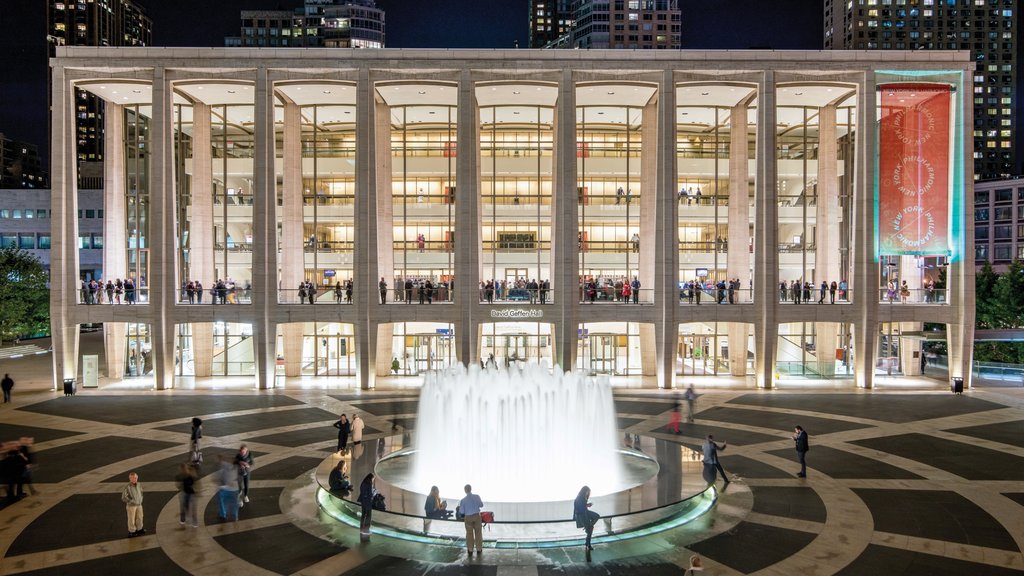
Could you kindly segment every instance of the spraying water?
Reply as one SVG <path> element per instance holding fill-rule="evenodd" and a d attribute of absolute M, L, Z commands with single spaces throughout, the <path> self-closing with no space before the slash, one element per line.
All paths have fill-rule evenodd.
<path fill-rule="evenodd" d="M 427 489 L 437 484 L 444 496 L 461 496 L 467 482 L 487 502 L 528 502 L 573 500 L 582 485 L 590 486 L 595 496 L 622 489 L 622 464 L 617 452 L 616 417 L 610 383 L 606 377 L 594 378 L 555 370 L 553 375 L 545 365 L 528 365 L 522 369 L 501 370 L 457 367 L 427 375 L 420 396 L 415 445 L 414 478 Z"/>

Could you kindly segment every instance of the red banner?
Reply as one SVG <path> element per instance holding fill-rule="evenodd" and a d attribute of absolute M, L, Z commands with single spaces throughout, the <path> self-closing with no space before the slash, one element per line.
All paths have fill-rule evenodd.
<path fill-rule="evenodd" d="M 950 110 L 952 98 L 950 85 L 900 83 L 880 85 L 881 97 L 879 144 L 879 177 L 877 235 L 880 255 L 910 255 L 914 254 L 941 255 L 949 254 L 949 236 L 951 133 Z"/>

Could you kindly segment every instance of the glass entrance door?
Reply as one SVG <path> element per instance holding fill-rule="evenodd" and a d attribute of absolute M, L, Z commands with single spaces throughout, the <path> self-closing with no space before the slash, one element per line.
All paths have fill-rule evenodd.
<path fill-rule="evenodd" d="M 589 369 L 595 373 L 614 374 L 618 372 L 617 367 L 617 348 L 615 335 L 589 335 L 590 362 Z"/>
<path fill-rule="evenodd" d="M 350 376 L 355 374 L 354 337 L 350 335 L 321 336 L 316 361 L 316 376 Z"/>
<path fill-rule="evenodd" d="M 683 375 L 703 375 L 715 373 L 715 349 L 712 337 L 701 335 L 685 335 L 680 338 L 678 353 L 681 360 L 681 369 L 679 373 Z"/>

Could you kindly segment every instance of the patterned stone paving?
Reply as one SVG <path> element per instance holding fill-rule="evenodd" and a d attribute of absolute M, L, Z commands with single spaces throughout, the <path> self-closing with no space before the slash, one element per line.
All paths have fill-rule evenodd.
<path fill-rule="evenodd" d="M 651 536 L 598 546 L 589 560 L 581 549 L 487 550 L 482 558 L 468 559 L 460 548 L 398 542 L 376 534 L 370 544 L 360 544 L 355 530 L 323 520 L 311 499 L 310 472 L 335 446 L 334 420 L 340 412 L 363 414 L 369 441 L 393 430 L 415 430 L 415 391 L 338 394 L 298 390 L 261 393 L 177 392 L 169 393 L 84 391 L 74 398 L 27 394 L 0 408 L 0 441 L 27 435 L 36 437 L 38 493 L 0 508 L 0 573 L 9 575 L 102 574 L 204 575 L 275 574 L 397 576 L 426 574 L 498 576 L 679 575 L 693 553 L 705 555 L 708 575 L 768 574 L 909 575 L 1024 575 L 1024 396 L 1018 390 L 975 390 L 962 397 L 930 392 L 707 392 L 700 398 L 695 422 L 682 424 L 679 435 L 665 428 L 676 396 L 671 393 L 623 391 L 617 395 L 618 425 L 623 433 L 648 434 L 695 448 L 708 432 L 730 443 L 721 460 L 734 482 L 724 491 L 716 509 L 688 526 Z M 246 442 L 256 456 L 249 501 L 237 522 L 219 520 L 212 473 L 217 453 L 231 454 Z M 189 420 L 195 414 L 205 419 L 203 480 L 199 483 L 200 527 L 180 527 L 174 473 L 187 452 Z M 129 539 L 119 492 L 129 470 L 137 471 L 145 488 L 146 536 Z M 798 479 L 790 432 L 799 423 L 811 433 L 808 478 Z"/>

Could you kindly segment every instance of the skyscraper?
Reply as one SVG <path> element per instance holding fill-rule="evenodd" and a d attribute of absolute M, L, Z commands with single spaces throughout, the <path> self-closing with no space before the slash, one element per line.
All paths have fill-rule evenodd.
<path fill-rule="evenodd" d="M 2 133 L 0 133 L 0 188 L 44 188 L 47 184 L 46 172 L 41 163 L 37 146 L 30 143 L 9 139 Z"/>
<path fill-rule="evenodd" d="M 570 47 L 590 49 L 681 49 L 681 13 L 678 0 L 574 0 Z"/>
<path fill-rule="evenodd" d="M 573 22 L 572 0 L 530 0 L 529 28 L 529 48 L 543 48 L 571 30 Z"/>
<path fill-rule="evenodd" d="M 824 19 L 824 48 L 838 50 L 971 50 L 975 63 L 973 79 L 974 91 L 967 101 L 973 103 L 975 178 L 983 180 L 1007 177 L 1016 171 L 1015 137 L 1016 133 L 1016 30 L 1013 0 L 825 0 Z"/>
<path fill-rule="evenodd" d="M 135 4 L 133 0 L 107 0 L 97 1 L 47 0 L 47 38 L 50 57 L 54 56 L 57 46 L 149 46 L 152 40 L 152 23 L 142 7 Z M 100 99 L 86 91 L 78 91 L 76 99 L 77 129 L 77 156 L 79 161 L 98 162 L 103 161 L 103 112 Z"/>
<path fill-rule="evenodd" d="M 311 47 L 354 48 L 384 48 L 385 28 L 385 12 L 377 7 L 374 0 L 305 0 L 304 6 L 291 10 L 246 10 L 241 12 L 240 35 L 225 37 L 225 47 Z"/>

